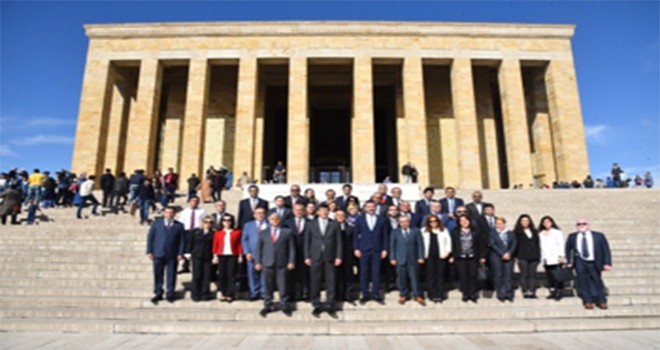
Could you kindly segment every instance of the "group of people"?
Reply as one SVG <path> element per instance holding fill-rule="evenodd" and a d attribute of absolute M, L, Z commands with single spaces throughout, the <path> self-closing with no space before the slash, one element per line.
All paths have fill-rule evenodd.
<path fill-rule="evenodd" d="M 514 263 L 520 270 L 519 284 L 524 298 L 535 299 L 537 290 L 536 271 L 539 264 L 544 266 L 550 291 L 548 298 L 561 300 L 565 281 L 573 278 L 573 269 L 577 275 L 577 289 L 586 309 L 608 308 L 601 272 L 611 270 L 611 256 L 607 240 L 603 234 L 590 229 L 588 221 L 581 219 L 576 222 L 576 231 L 566 238 L 551 216 L 544 216 L 537 227 L 529 215 L 520 215 L 510 230 L 504 217 L 496 216 L 494 204 L 484 202 L 480 190 L 473 193 L 471 203 L 465 204 L 452 187 L 445 188 L 445 198 L 434 200 L 434 188 L 426 188 L 412 211 L 411 203 L 402 199 L 401 188 L 396 187 L 389 191 L 386 184 L 380 184 L 377 191 L 361 205 L 350 184 L 344 184 L 340 197 L 332 190 L 326 191 L 326 200 L 319 201 L 309 189 L 303 196 L 299 185 L 291 185 L 289 195 L 275 197 L 273 207 L 259 195 L 259 188 L 253 184 L 248 189 L 249 196 L 240 201 L 237 218 L 228 213 L 225 202 L 220 200 L 215 203 L 215 212 L 209 215 L 201 208 L 197 197 L 190 197 L 188 204 L 175 221 L 175 210 L 169 206 L 165 208 L 162 220 L 157 220 L 151 225 L 147 240 L 147 253 L 153 264 L 155 278 L 153 303 L 157 304 L 165 295 L 168 301 L 174 302 L 178 261 L 185 261 L 181 273 L 192 272 L 192 301 L 215 299 L 210 292 L 210 283 L 216 280 L 222 301 L 231 302 L 237 298 L 236 280 L 241 271 L 246 271 L 250 300 L 263 300 L 262 317 L 274 311 L 273 292 L 279 290 L 281 310 L 288 315 L 292 314 L 291 300 L 311 301 L 316 318 L 324 312 L 336 318 L 335 301 L 356 302 L 363 304 L 372 301 L 384 304 L 381 285 L 386 293 L 397 288 L 401 305 L 410 300 L 423 305 L 428 301 L 439 303 L 447 299 L 447 284 L 456 273 L 463 302 L 477 302 L 480 284 L 492 285 L 498 299 L 503 302 L 514 300 Z M 163 290 L 164 270 L 167 270 L 167 288 Z M 326 299 L 322 301 L 319 295 L 325 285 Z"/>

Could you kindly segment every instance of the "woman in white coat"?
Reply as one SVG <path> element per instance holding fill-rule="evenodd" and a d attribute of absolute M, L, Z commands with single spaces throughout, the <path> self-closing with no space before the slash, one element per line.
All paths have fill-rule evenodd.
<path fill-rule="evenodd" d="M 546 274 L 550 290 L 550 293 L 546 299 L 554 299 L 558 302 L 562 297 L 563 283 L 555 280 L 553 272 L 561 268 L 561 264 L 565 263 L 564 250 L 564 240 L 563 233 L 556 224 L 553 218 L 549 216 L 545 216 L 540 220 L 539 233 L 541 253 L 541 258 Z"/>
<path fill-rule="evenodd" d="M 426 286 L 428 299 L 436 303 L 441 302 L 447 298 L 444 288 L 444 284 L 447 266 L 452 250 L 452 244 L 449 232 L 444 226 L 441 220 L 435 215 L 429 215 L 426 219 L 426 226 L 421 230 L 424 247 L 424 255 L 426 271 Z"/>

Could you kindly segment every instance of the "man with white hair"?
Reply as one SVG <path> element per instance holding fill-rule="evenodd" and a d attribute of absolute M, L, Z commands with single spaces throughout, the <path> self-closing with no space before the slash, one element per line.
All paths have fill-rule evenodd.
<path fill-rule="evenodd" d="M 565 255 L 568 260 L 568 268 L 575 268 L 577 276 L 577 284 L 578 294 L 581 298 L 585 309 L 593 309 L 595 304 L 601 309 L 607 309 L 607 299 L 605 295 L 605 289 L 601 275 L 602 271 L 611 271 L 612 267 L 611 253 L 607 239 L 603 233 L 590 230 L 590 225 L 586 219 L 579 219 L 576 224 L 578 231 L 570 234 L 566 242 L 565 251 Z"/>

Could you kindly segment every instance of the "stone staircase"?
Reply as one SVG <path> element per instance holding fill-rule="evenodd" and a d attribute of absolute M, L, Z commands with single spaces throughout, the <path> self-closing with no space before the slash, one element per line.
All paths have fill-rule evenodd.
<path fill-rule="evenodd" d="M 29 331 L 127 333 L 261 334 L 316 335 L 355 334 L 369 335 L 529 332 L 591 330 L 660 329 L 660 190 L 594 190 L 522 191 L 484 191 L 484 199 L 495 204 L 497 213 L 506 217 L 511 226 L 520 213 L 529 213 L 537 221 L 544 214 L 552 215 L 566 234 L 572 231 L 577 218 L 585 217 L 592 222 L 592 228 L 606 233 L 612 249 L 614 270 L 604 275 L 609 292 L 610 310 L 584 310 L 579 299 L 570 296 L 559 302 L 544 299 L 548 292 L 541 287 L 538 300 L 523 300 L 517 290 L 515 302 L 502 304 L 494 298 L 482 297 L 477 305 L 462 303 L 458 291 L 450 291 L 448 300 L 441 304 L 430 304 L 425 307 L 410 303 L 404 306 L 397 304 L 397 292 L 387 294 L 385 307 L 370 302 L 366 306 L 345 304 L 336 321 L 324 313 L 319 320 L 311 316 L 311 305 L 299 302 L 292 318 L 276 312 L 263 319 L 257 314 L 262 303 L 239 301 L 229 304 L 217 302 L 193 303 L 188 293 L 174 304 L 162 303 L 156 307 L 149 302 L 152 288 L 151 265 L 144 253 L 147 228 L 139 225 L 136 218 L 123 214 L 77 220 L 72 209 L 49 209 L 45 214 L 53 221 L 31 226 L 1 226 L 0 243 L 3 248 L 0 260 L 0 332 Z M 225 194 L 229 209 L 235 210 L 241 193 L 232 191 Z M 177 289 L 181 291 L 191 275 L 179 276 Z M 471 194 L 459 191 L 459 195 L 468 200 Z"/>

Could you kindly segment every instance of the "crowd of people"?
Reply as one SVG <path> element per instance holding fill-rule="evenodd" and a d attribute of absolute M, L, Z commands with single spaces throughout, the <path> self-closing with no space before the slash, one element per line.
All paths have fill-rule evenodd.
<path fill-rule="evenodd" d="M 292 185 L 288 196 L 279 195 L 274 198 L 274 206 L 260 196 L 257 185 L 249 185 L 248 197 L 240 201 L 237 216 L 229 213 L 223 200 L 216 201 L 213 213 L 206 213 L 195 195 L 189 199 L 188 206 L 176 216 L 174 207 L 166 206 L 162 220 L 153 221 L 147 237 L 147 255 L 153 262 L 155 281 L 153 303 L 158 304 L 164 297 L 174 303 L 178 263 L 184 261 L 180 273 L 189 273 L 192 264 L 191 298 L 196 302 L 215 299 L 209 286 L 216 281 L 222 302 L 230 302 L 238 298 L 241 284 L 236 281 L 245 274 L 247 285 L 244 300 L 263 300 L 264 306 L 260 313 L 264 317 L 274 311 L 273 292 L 279 290 L 281 310 L 288 315 L 292 315 L 291 301 L 310 301 L 313 306 L 312 314 L 318 318 L 323 311 L 336 318 L 336 302 L 384 303 L 383 294 L 398 289 L 400 304 L 411 300 L 425 306 L 427 302 L 440 303 L 447 299 L 447 291 L 456 281 L 463 301 L 477 303 L 480 289 L 491 289 L 501 302 L 514 301 L 514 263 L 521 271 L 517 279 L 524 299 L 537 299 L 537 266 L 543 265 L 549 290 L 548 298 L 559 301 L 564 295 L 564 284 L 577 277 L 577 290 L 586 309 L 607 309 L 607 299 L 601 273 L 612 269 L 611 254 L 604 234 L 591 230 L 588 221 L 581 219 L 576 222 L 576 231 L 566 238 L 551 216 L 541 217 L 538 227 L 529 215 L 522 213 L 511 226 L 504 217 L 495 215 L 495 205 L 483 201 L 481 191 L 475 191 L 469 204 L 456 196 L 454 187 L 446 187 L 444 199 L 436 200 L 434 187 L 426 188 L 412 211 L 411 203 L 402 199 L 401 188 L 380 184 L 377 191 L 363 203 L 353 194 L 351 184 L 345 184 L 339 197 L 331 188 L 325 192 L 326 199 L 318 200 L 310 188 L 302 195 L 300 186 Z M 322 302 L 320 291 L 325 285 L 326 297 Z"/>

